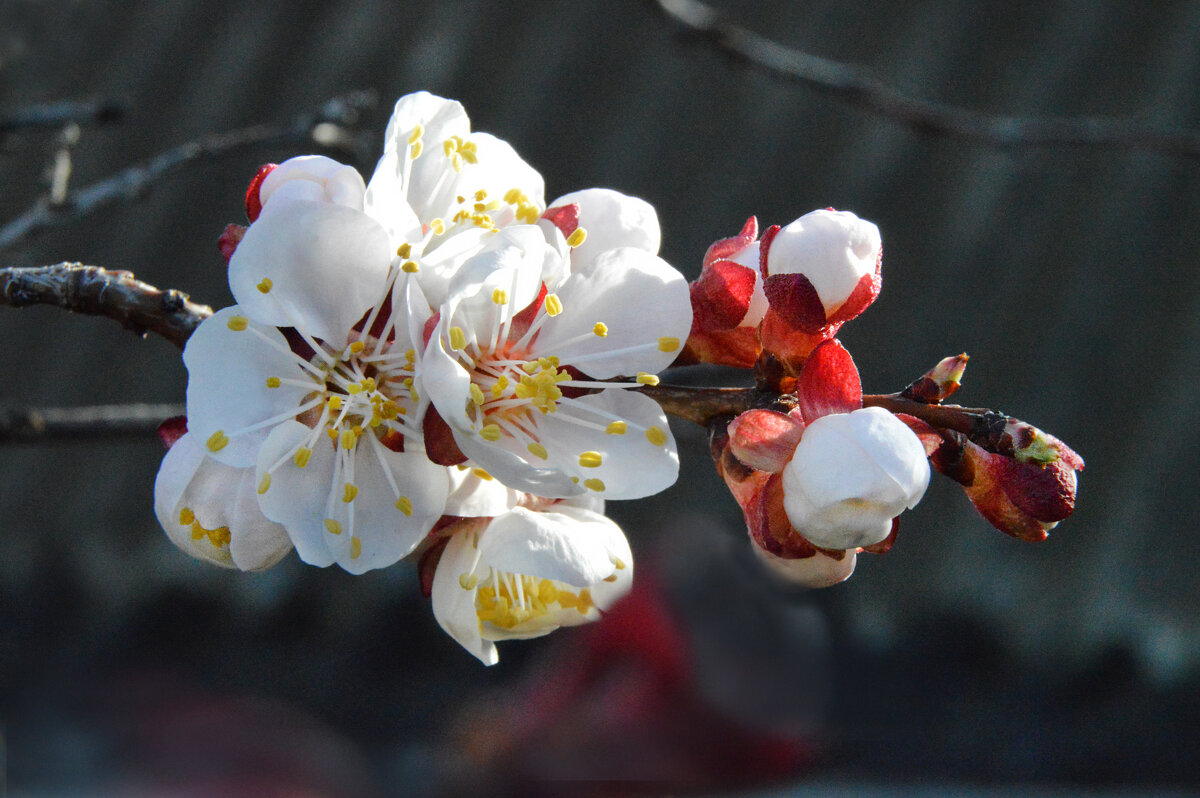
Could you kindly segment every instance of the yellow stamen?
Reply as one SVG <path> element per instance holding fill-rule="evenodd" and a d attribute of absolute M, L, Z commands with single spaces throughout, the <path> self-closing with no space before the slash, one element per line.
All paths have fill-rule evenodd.
<path fill-rule="evenodd" d="M 410 257 L 412 249 L 411 244 L 406 242 L 397 247 L 397 256 L 401 258 L 406 259 Z"/>
<path fill-rule="evenodd" d="M 411 144 L 415 144 L 422 138 L 424 130 L 422 124 L 416 124 L 413 129 L 409 137 L 408 142 Z"/>
<path fill-rule="evenodd" d="M 231 316 L 226 323 L 229 330 L 236 331 L 244 331 L 248 326 L 249 318 L 242 316 Z"/>
<path fill-rule="evenodd" d="M 491 392 L 494 398 L 499 398 L 509 383 L 507 376 L 501 375 L 491 389 Z"/>
<path fill-rule="evenodd" d="M 350 383 L 347 387 L 347 392 L 351 395 L 357 395 L 363 391 L 363 384 L 356 382 L 354 383 Z"/>
<path fill-rule="evenodd" d="M 324 522 L 325 527 L 330 534 L 339 535 L 342 533 L 342 527 L 336 520 L 326 518 Z"/>
<path fill-rule="evenodd" d="M 257 488 L 257 493 L 260 495 L 265 494 L 268 490 L 271 484 L 271 473 L 264 473 Z"/>
<path fill-rule="evenodd" d="M 446 229 L 445 222 L 439 218 L 435 218 L 430 223 L 430 227 L 436 235 L 440 235 L 444 234 Z"/>
<path fill-rule="evenodd" d="M 206 443 L 208 449 L 212 452 L 216 452 L 221 450 L 228 444 L 229 440 L 228 436 L 221 430 L 217 430 L 209 437 Z"/>
<path fill-rule="evenodd" d="M 262 294 L 268 294 L 273 286 L 273 281 L 269 278 L 263 278 L 263 280 L 258 283 L 256 287 Z"/>
<path fill-rule="evenodd" d="M 473 574 L 464 573 L 459 576 L 459 585 L 465 590 L 470 590 L 476 587 L 478 580 L 477 576 Z"/>
<path fill-rule="evenodd" d="M 472 473 L 476 476 L 486 481 L 491 481 L 493 478 L 491 474 L 485 470 L 481 468 L 473 468 Z"/>
<path fill-rule="evenodd" d="M 658 350 L 664 352 L 672 352 L 678 350 L 680 343 L 678 338 L 665 336 L 658 339 Z"/>
<path fill-rule="evenodd" d="M 337 395 L 329 397 L 327 404 L 328 409 L 332 412 L 336 412 L 341 410 L 343 402 L 342 397 Z"/>
<path fill-rule="evenodd" d="M 362 551 L 362 544 L 361 539 L 357 536 L 352 536 L 350 543 L 351 543 L 350 547 L 351 559 L 354 560 L 358 559 L 361 555 Z"/>
<path fill-rule="evenodd" d="M 610 423 L 606 428 L 605 433 L 611 435 L 624 435 L 627 430 L 627 422 L 618 420 Z"/>
<path fill-rule="evenodd" d="M 402 270 L 407 273 L 415 273 L 419 271 L 419 266 L 414 260 L 406 260 L 401 267 Z"/>
<path fill-rule="evenodd" d="M 608 333 L 608 326 L 602 322 L 597 322 L 593 328 L 593 333 L 599 337 L 606 337 Z"/>
<path fill-rule="evenodd" d="M 482 390 L 477 384 L 471 383 L 469 392 L 472 400 L 477 406 L 481 406 L 485 402 L 485 397 Z"/>
<path fill-rule="evenodd" d="M 542 444 L 535 442 L 528 444 L 527 449 L 533 455 L 543 460 L 548 459 L 548 451 Z"/>
<path fill-rule="evenodd" d="M 597 492 L 603 492 L 606 488 L 604 482 L 599 479 L 593 478 L 589 478 L 583 482 L 584 487 Z"/>
<path fill-rule="evenodd" d="M 181 525 L 190 526 L 195 520 L 194 512 L 189 507 L 185 507 L 180 510 L 179 522 Z"/>
<path fill-rule="evenodd" d="M 492 294 L 492 301 L 498 305 L 505 305 L 508 301 L 508 295 L 503 289 L 495 288 Z"/>
<path fill-rule="evenodd" d="M 394 507 L 406 516 L 411 516 L 413 511 L 413 506 L 411 500 L 407 497 L 402 496 L 395 501 Z"/>
<path fill-rule="evenodd" d="M 591 451 L 585 451 L 579 455 L 579 463 L 581 467 L 592 468 L 598 467 L 602 465 L 602 456 L 599 452 Z"/>
<path fill-rule="evenodd" d="M 555 317 L 563 312 L 563 306 L 561 301 L 557 295 L 548 293 L 544 299 L 544 307 L 548 316 Z"/>
<path fill-rule="evenodd" d="M 585 228 L 579 227 L 567 237 L 567 243 L 570 247 L 575 248 L 583 244 L 586 239 L 587 234 Z"/>
<path fill-rule="evenodd" d="M 344 486 L 344 491 L 342 499 L 343 503 L 350 503 L 355 499 L 358 493 L 358 487 L 350 483 L 346 483 Z"/>
<path fill-rule="evenodd" d="M 498 441 L 501 437 L 501 431 L 499 426 L 493 423 L 485 425 L 480 431 L 480 436 L 486 440 L 493 442 Z"/>
<path fill-rule="evenodd" d="M 296 466 L 303 469 L 308 463 L 312 453 L 312 450 L 305 447 L 300 447 L 295 453 L 293 457 L 293 461 Z"/>
<path fill-rule="evenodd" d="M 474 195 L 475 200 L 481 202 L 487 197 L 487 193 L 486 189 L 481 189 L 476 191 Z"/>
<path fill-rule="evenodd" d="M 627 566 L 623 560 L 619 558 L 615 558 L 614 565 L 617 570 L 624 570 Z"/>
<path fill-rule="evenodd" d="M 643 385 L 655 386 L 659 384 L 660 380 L 656 375 L 643 372 L 639 372 L 636 379 L 637 383 Z"/>
<path fill-rule="evenodd" d="M 662 429 L 656 426 L 651 426 L 646 430 L 645 435 L 646 439 L 655 446 L 663 446 L 667 441 L 667 435 Z"/>
<path fill-rule="evenodd" d="M 410 159 L 415 160 L 421 155 L 423 148 L 423 142 L 419 140 L 410 144 L 410 150 L 409 155 Z"/>
<path fill-rule="evenodd" d="M 282 383 L 280 378 L 272 376 L 266 380 L 266 384 L 269 389 L 274 389 L 280 387 Z"/>
<path fill-rule="evenodd" d="M 343 448 L 347 450 L 352 450 L 355 446 L 357 441 L 357 437 L 352 430 L 346 430 L 341 433 L 340 442 Z"/>
<path fill-rule="evenodd" d="M 365 343 L 361 340 L 356 340 L 350 344 L 349 349 L 352 354 L 358 354 L 362 352 L 365 348 Z"/>
<path fill-rule="evenodd" d="M 454 326 L 449 329 L 450 344 L 452 349 L 457 350 L 461 350 L 465 348 L 466 344 L 466 337 L 464 332 L 460 327 Z"/>

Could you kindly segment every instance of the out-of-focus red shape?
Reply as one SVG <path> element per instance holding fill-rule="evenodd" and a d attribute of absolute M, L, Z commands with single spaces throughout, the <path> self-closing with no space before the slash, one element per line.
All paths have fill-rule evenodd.
<path fill-rule="evenodd" d="M 498 703 L 470 709 L 458 732 L 464 750 L 480 768 L 479 777 L 497 795 L 572 795 L 595 796 L 661 795 L 679 791 L 740 789 L 764 785 L 791 777 L 814 760 L 814 747 L 810 740 L 750 727 L 724 716 L 699 691 L 685 629 L 672 611 L 654 574 L 642 567 L 630 594 L 613 607 L 601 622 L 571 632 L 572 638 L 558 647 Z"/>
<path fill-rule="evenodd" d="M 165 420 L 157 427 L 157 433 L 166 448 L 170 449 L 183 435 L 187 433 L 187 420 L 186 416 L 175 416 Z"/>
<path fill-rule="evenodd" d="M 227 225 L 218 240 L 218 248 L 224 260 L 228 263 L 246 232 L 246 227 L 232 223 Z"/>

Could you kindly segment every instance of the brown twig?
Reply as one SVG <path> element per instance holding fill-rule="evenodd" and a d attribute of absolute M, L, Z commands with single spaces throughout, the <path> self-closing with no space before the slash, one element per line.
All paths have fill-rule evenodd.
<path fill-rule="evenodd" d="M 0 269 L 0 305 L 19 307 L 41 304 L 51 305 L 75 312 L 112 318 L 141 336 L 153 332 L 182 348 L 193 330 L 213 312 L 210 307 L 191 302 L 187 295 L 175 290 L 161 290 L 138 280 L 130 272 L 109 270 L 76 263 L 62 263 L 51 266 Z"/>
<path fill-rule="evenodd" d="M 1165 128 L 1109 117 L 1086 118 L 1080 117 L 1039 118 L 997 115 L 932 102 L 904 94 L 880 80 L 866 67 L 838 62 L 780 44 L 730 20 L 700 0 L 654 0 L 662 12 L 722 50 L 754 66 L 859 105 L 885 117 L 928 131 L 967 138 L 998 146 L 1039 145 L 1111 147 L 1155 151 L 1193 158 L 1200 157 L 1200 131 L 1183 128 Z"/>
<path fill-rule="evenodd" d="M 0 116 L 0 135 L 6 134 L 29 128 L 57 128 L 73 123 L 83 126 L 119 122 L 127 112 L 123 104 L 103 98 L 89 98 L 82 100 L 72 100 L 35 104 L 7 112 Z"/>
<path fill-rule="evenodd" d="M 28 409 L 0 408 L 0 443 L 36 443 L 57 440 L 77 441 L 87 439 L 154 434 L 160 424 L 170 417 L 183 415 L 185 410 L 182 404 L 128 404 L 80 407 Z"/>
<path fill-rule="evenodd" d="M 376 102 L 373 92 L 355 92 L 329 101 L 316 111 L 301 116 L 288 125 L 257 125 L 210 136 L 174 147 L 137 166 L 132 167 L 85 187 L 67 192 L 58 202 L 49 197 L 41 199 L 25 212 L 0 228 L 0 249 L 8 248 L 51 225 L 79 218 L 119 201 L 136 199 L 146 194 L 156 182 L 182 167 L 200 160 L 219 157 L 250 146 L 263 146 L 287 143 L 308 143 L 328 149 L 350 150 L 357 154 L 357 140 L 345 130 L 355 124 L 361 111 Z"/>

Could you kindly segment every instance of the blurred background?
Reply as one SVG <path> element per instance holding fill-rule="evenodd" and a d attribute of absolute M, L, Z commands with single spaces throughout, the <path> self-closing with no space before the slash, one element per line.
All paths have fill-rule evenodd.
<path fill-rule="evenodd" d="M 1004 410 L 1059 436 L 1086 457 L 1076 514 L 1036 546 L 1006 538 L 979 517 L 956 485 L 938 476 L 887 556 L 863 556 L 851 581 L 824 592 L 800 592 L 772 582 L 750 558 L 739 511 L 712 470 L 701 430 L 675 425 L 684 462 L 679 484 L 655 499 L 608 505 L 631 539 L 640 569 L 636 594 L 600 625 L 501 647 L 501 665 L 486 670 L 439 631 L 408 565 L 356 577 L 287 560 L 266 574 L 234 574 L 194 561 L 169 544 L 152 515 L 152 486 L 163 448 L 155 436 L 5 445 L 0 454 L 0 761 L 13 795 L 374 796 L 639 794 L 784 795 L 1188 795 L 1200 788 L 1200 631 L 1195 498 L 1200 460 L 1200 411 L 1190 392 L 1200 386 L 1200 164 L 1194 156 L 1115 146 L 994 145 L 933 131 L 733 59 L 644 0 L 519 2 L 4 0 L 0 3 L 0 118 L 37 103 L 98 97 L 126 108 L 119 122 L 84 127 L 72 153 L 71 187 L 82 188 L 188 140 L 257 123 L 286 124 L 348 90 L 373 89 L 381 100 L 357 121 L 364 146 L 330 153 L 370 174 L 393 99 L 420 88 L 463 101 L 475 127 L 505 137 L 546 179 L 548 197 L 599 185 L 647 198 L 661 215 L 664 257 L 692 279 L 707 246 L 755 213 L 762 224 L 785 223 L 818 206 L 853 210 L 883 230 L 884 292 L 870 311 L 842 331 L 870 393 L 898 390 L 947 354 L 972 355 L 959 402 Z M 1167 128 L 1200 128 L 1200 3 L 711 1 L 731 19 L 786 46 L 868 68 L 900 93 L 976 111 L 1026 117 L 1109 116 Z M 75 261 L 123 269 L 217 307 L 231 303 L 215 241 L 227 222 L 244 222 L 244 187 L 259 165 L 316 149 L 300 141 L 241 149 L 178 169 L 135 198 L 23 238 L 0 252 L 3 267 Z M 183 400 L 186 377 L 177 349 L 159 339 L 141 341 L 112 322 L 46 308 L 0 309 L 0 409 Z M 59 128 L 11 131 L 0 140 L 0 226 L 45 196 Z M 716 371 L 677 377 L 702 382 L 741 378 Z"/>

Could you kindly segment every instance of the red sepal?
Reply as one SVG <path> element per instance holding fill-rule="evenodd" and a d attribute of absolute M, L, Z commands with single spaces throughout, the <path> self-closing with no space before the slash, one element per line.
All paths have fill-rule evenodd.
<path fill-rule="evenodd" d="M 713 262 L 730 258 L 754 242 L 757 237 L 758 227 L 756 217 L 751 216 L 746 221 L 738 234 L 732 237 L 718 240 L 711 245 L 706 252 L 703 261 L 703 266 L 707 267 Z"/>
<path fill-rule="evenodd" d="M 421 593 L 426 598 L 431 598 L 432 588 L 437 566 L 444 550 L 449 541 L 449 537 L 445 537 L 438 540 L 422 553 L 417 565 L 417 569 Z"/>
<path fill-rule="evenodd" d="M 867 274 L 862 276 L 845 302 L 826 318 L 829 324 L 842 324 L 857 317 L 869 306 L 873 303 L 880 293 L 882 283 L 878 260 L 875 274 Z"/>
<path fill-rule="evenodd" d="M 520 341 L 535 319 L 538 312 L 541 308 L 548 291 L 546 285 L 542 283 L 539 292 L 534 300 L 529 305 L 513 316 L 510 327 L 509 341 Z"/>
<path fill-rule="evenodd" d="M 729 260 L 718 260 L 705 266 L 699 278 L 689 286 L 693 313 L 692 333 L 728 330 L 737 327 L 746 316 L 754 291 L 756 276 L 752 269 Z"/>
<path fill-rule="evenodd" d="M 157 427 L 157 433 L 165 447 L 169 450 L 183 435 L 187 433 L 187 421 L 186 416 L 175 416 L 165 420 Z"/>
<path fill-rule="evenodd" d="M 824 307 L 816 290 L 804 274 L 793 273 L 767 276 L 764 281 L 764 291 L 772 310 L 791 326 L 801 331 L 811 334 L 821 333 L 829 326 Z"/>
<path fill-rule="evenodd" d="M 739 415 L 729 424 L 728 431 L 731 451 L 740 461 L 755 469 L 770 473 L 780 473 L 793 456 L 804 430 L 804 422 L 795 416 L 767 409 L 752 409 Z"/>
<path fill-rule="evenodd" d="M 832 414 L 849 413 L 862 407 L 862 389 L 859 374 L 850 353 L 835 339 L 830 339 L 817 346 L 808 357 L 798 377 L 796 386 L 798 406 L 805 423 L 810 423 L 823 416 Z"/>
<path fill-rule="evenodd" d="M 405 452 L 405 435 L 394 429 L 388 429 L 380 438 L 380 442 L 387 448 L 392 451 L 399 453 Z"/>
<path fill-rule="evenodd" d="M 270 172 L 276 168 L 277 164 L 270 163 L 262 166 L 251 180 L 246 195 L 245 202 L 247 217 L 253 223 L 261 213 L 262 205 L 259 194 L 262 182 Z"/>
<path fill-rule="evenodd" d="M 565 238 L 570 236 L 579 227 L 580 207 L 577 203 L 571 203 L 566 205 L 549 208 L 541 216 L 556 226 Z"/>
<path fill-rule="evenodd" d="M 432 462 L 444 466 L 454 466 L 464 463 L 468 458 L 458 447 L 451 429 L 435 408 L 431 407 L 426 411 L 423 421 L 423 430 L 427 455 Z"/>
<path fill-rule="evenodd" d="M 226 262 L 228 263 L 245 234 L 247 227 L 231 223 L 226 226 L 218 240 L 218 248 Z"/>
<path fill-rule="evenodd" d="M 695 364 L 701 362 L 741 368 L 752 368 L 759 356 L 758 332 L 752 327 L 736 327 L 732 329 L 713 332 L 693 333 L 689 338 L 672 367 Z"/>
<path fill-rule="evenodd" d="M 767 259 L 769 250 L 774 239 L 781 229 L 781 225 L 772 225 L 764 232 L 760 241 L 759 258 L 759 269 L 764 281 L 769 275 Z"/>

